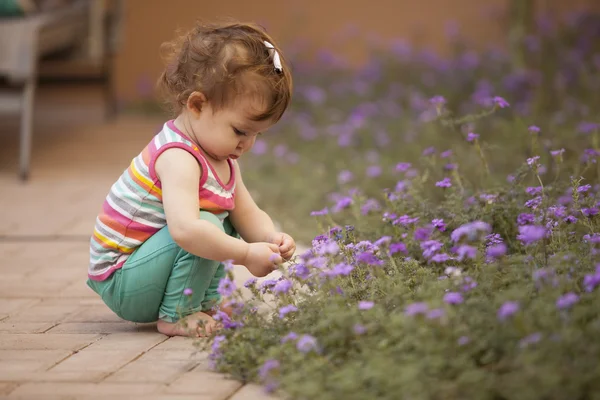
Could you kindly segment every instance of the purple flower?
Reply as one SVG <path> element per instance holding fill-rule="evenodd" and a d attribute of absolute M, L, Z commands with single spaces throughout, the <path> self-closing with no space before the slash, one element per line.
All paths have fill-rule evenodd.
<path fill-rule="evenodd" d="M 594 207 L 590 208 L 582 208 L 581 212 L 582 212 L 583 215 L 587 217 L 591 217 L 597 215 L 599 211 L 598 208 Z"/>
<path fill-rule="evenodd" d="M 414 238 L 418 241 L 423 241 L 428 239 L 431 234 L 431 229 L 426 227 L 416 228 L 414 235 Z"/>
<path fill-rule="evenodd" d="M 270 374 L 271 370 L 279 368 L 280 364 L 278 360 L 272 359 L 268 359 L 270 360 L 266 360 L 259 370 L 259 377 L 263 380 L 265 380 L 268 376 Z"/>
<path fill-rule="evenodd" d="M 470 342 L 470 339 L 466 336 L 462 336 L 458 339 L 457 343 L 461 346 L 465 345 Z"/>
<path fill-rule="evenodd" d="M 460 246 L 459 246 L 456 252 L 458 256 L 458 260 L 461 261 L 466 258 L 473 259 L 475 258 L 477 253 L 477 249 L 475 247 L 467 245 L 462 245 Z"/>
<path fill-rule="evenodd" d="M 423 251 L 423 257 L 427 259 L 431 258 L 435 253 L 443 247 L 442 243 L 436 240 L 428 240 L 421 243 L 420 246 Z"/>
<path fill-rule="evenodd" d="M 538 241 L 544 238 L 546 234 L 546 228 L 542 226 L 530 225 L 526 225 L 522 226 L 519 226 L 519 234 L 517 237 L 523 244 L 527 245 Z"/>
<path fill-rule="evenodd" d="M 291 305 L 284 306 L 279 309 L 279 318 L 283 319 L 288 313 L 298 311 L 298 309 L 296 306 L 289 304 Z"/>
<path fill-rule="evenodd" d="M 442 105 L 446 104 L 446 100 L 443 96 L 439 95 L 436 95 L 429 100 L 429 102 L 437 107 L 441 107 Z"/>
<path fill-rule="evenodd" d="M 376 177 L 380 176 L 382 172 L 382 168 L 380 166 L 376 165 L 372 166 L 369 166 L 366 171 L 367 176 L 370 177 Z"/>
<path fill-rule="evenodd" d="M 228 297 L 232 295 L 235 291 L 236 287 L 235 283 L 227 278 L 223 278 L 219 283 L 218 288 L 217 290 L 220 295 L 224 297 Z"/>
<path fill-rule="evenodd" d="M 298 337 L 297 333 L 293 332 L 290 332 L 280 340 L 282 344 L 287 342 L 290 341 L 296 340 Z"/>
<path fill-rule="evenodd" d="M 502 321 L 506 319 L 514 314 L 519 311 L 520 307 L 520 306 L 518 302 L 510 301 L 506 301 L 499 309 L 497 315 L 498 319 Z"/>
<path fill-rule="evenodd" d="M 381 238 L 374 242 L 374 245 L 381 247 L 386 245 L 389 244 L 392 238 L 391 236 L 382 236 Z"/>
<path fill-rule="evenodd" d="M 584 185 L 577 188 L 577 192 L 580 193 L 585 193 L 589 191 L 592 187 L 590 184 L 586 184 L 588 185 Z"/>
<path fill-rule="evenodd" d="M 257 283 L 257 278 L 253 277 L 251 278 L 250 278 L 244 283 L 244 287 L 249 288 Z"/>
<path fill-rule="evenodd" d="M 390 244 L 389 249 L 389 254 L 392 255 L 396 253 L 401 252 L 406 254 L 407 252 L 407 248 L 405 244 L 401 242 L 398 242 Z"/>
<path fill-rule="evenodd" d="M 559 150 L 550 151 L 550 152 L 553 157 L 557 157 L 562 155 L 565 151 L 565 150 L 566 149 L 562 148 Z"/>
<path fill-rule="evenodd" d="M 426 318 L 429 319 L 437 319 L 442 318 L 445 314 L 445 310 L 440 308 L 436 308 L 438 309 L 433 309 L 428 311 L 426 314 Z"/>
<path fill-rule="evenodd" d="M 354 177 L 351 171 L 345 170 L 344 170 L 340 172 L 338 176 L 338 183 L 342 185 L 352 181 L 353 177 Z"/>
<path fill-rule="evenodd" d="M 349 207 L 353 202 L 353 199 L 350 197 L 341 197 L 343 198 L 339 199 L 333 209 L 334 212 L 338 212 Z"/>
<path fill-rule="evenodd" d="M 452 154 L 452 150 L 447 150 L 441 153 L 440 154 L 440 158 L 447 158 L 451 156 Z"/>
<path fill-rule="evenodd" d="M 428 307 L 427 303 L 423 302 L 416 302 L 418 303 L 413 303 L 406 306 L 405 309 L 405 314 L 409 316 L 412 316 L 420 314 L 424 314 L 428 311 Z"/>
<path fill-rule="evenodd" d="M 273 292 L 278 293 L 287 293 L 292 287 L 292 282 L 286 279 L 281 279 L 283 280 L 278 281 L 276 285 L 273 288 Z"/>
<path fill-rule="evenodd" d="M 530 166 L 538 166 L 539 164 L 538 162 L 540 158 L 539 156 L 533 156 L 535 157 L 529 158 L 527 160 L 527 164 Z"/>
<path fill-rule="evenodd" d="M 362 335 L 367 332 L 367 328 L 363 325 L 358 323 L 353 326 L 353 332 L 357 335 Z"/>
<path fill-rule="evenodd" d="M 520 348 L 524 348 L 529 346 L 538 342 L 542 339 L 542 334 L 538 332 L 532 334 L 527 336 L 520 340 L 519 345 Z"/>
<path fill-rule="evenodd" d="M 499 108 L 505 108 L 510 106 L 508 102 L 503 98 L 498 96 L 496 96 L 492 98 L 494 105 Z"/>
<path fill-rule="evenodd" d="M 540 132 L 540 128 L 537 126 L 533 125 L 528 128 L 528 131 L 533 134 L 535 133 L 539 133 Z"/>
<path fill-rule="evenodd" d="M 257 139 L 254 144 L 251 151 L 255 154 L 258 155 L 262 155 L 267 153 L 268 149 L 268 147 L 267 142 L 261 139 Z"/>
<path fill-rule="evenodd" d="M 425 156 L 433 155 L 435 152 L 436 151 L 434 147 L 428 147 L 423 151 L 422 155 Z"/>
<path fill-rule="evenodd" d="M 318 344 L 316 338 L 310 335 L 302 335 L 298 340 L 296 346 L 298 350 L 299 351 L 303 353 L 307 353 L 311 351 L 318 351 Z"/>
<path fill-rule="evenodd" d="M 520 225 L 525 225 L 533 223 L 535 221 L 535 217 L 533 214 L 525 213 L 521 213 L 517 218 L 517 223 Z"/>
<path fill-rule="evenodd" d="M 328 208 L 324 208 L 324 209 L 317 211 L 313 211 L 309 214 L 312 216 L 320 216 L 327 215 L 329 213 Z"/>
<path fill-rule="evenodd" d="M 432 222 L 433 227 L 437 229 L 442 232 L 445 231 L 446 227 L 446 224 L 445 224 L 443 219 L 433 219 Z"/>
<path fill-rule="evenodd" d="M 183 294 L 186 296 L 191 296 L 193 294 L 193 290 L 190 288 L 186 288 L 185 290 L 184 288 Z"/>
<path fill-rule="evenodd" d="M 455 243 L 461 240 L 463 236 L 466 236 L 467 240 L 470 241 L 476 240 L 479 235 L 481 231 L 487 235 L 491 232 L 491 226 L 483 221 L 476 221 L 469 223 L 465 224 L 454 230 L 451 234 L 451 238 Z"/>
<path fill-rule="evenodd" d="M 473 142 L 477 139 L 478 139 L 480 135 L 478 134 L 472 133 L 474 132 L 469 132 L 467 135 L 467 139 L 465 139 L 469 142 Z"/>
<path fill-rule="evenodd" d="M 430 258 L 430 260 L 431 262 L 440 263 L 450 260 L 451 258 L 448 254 L 444 253 L 439 253 L 434 255 Z"/>
<path fill-rule="evenodd" d="M 357 262 L 363 263 L 369 265 L 373 265 L 378 266 L 383 265 L 383 261 L 377 258 L 374 254 L 369 251 L 364 251 L 359 254 L 356 257 Z"/>
<path fill-rule="evenodd" d="M 396 164 L 395 169 L 398 172 L 404 172 L 411 168 L 412 164 L 410 163 L 403 162 Z"/>
<path fill-rule="evenodd" d="M 498 258 L 506 254 L 507 248 L 505 244 L 504 243 L 500 243 L 500 244 L 493 245 L 487 248 L 486 255 L 487 257 L 492 258 Z"/>
<path fill-rule="evenodd" d="M 463 303 L 464 299 L 462 294 L 458 292 L 450 292 L 445 294 L 443 300 L 448 304 L 458 304 Z"/>
<path fill-rule="evenodd" d="M 438 187 L 442 187 L 447 188 L 452 186 L 452 184 L 450 178 L 447 177 L 438 182 L 437 181 L 435 185 Z"/>
<path fill-rule="evenodd" d="M 358 304 L 358 309 L 361 310 L 367 310 L 371 309 L 374 305 L 374 302 L 370 301 L 360 301 Z"/>
<path fill-rule="evenodd" d="M 526 188 L 526 193 L 530 195 L 536 195 L 541 193 L 543 188 L 540 186 L 536 187 L 530 187 Z"/>
<path fill-rule="evenodd" d="M 556 307 L 559 309 L 564 309 L 572 307 L 573 305 L 579 301 L 579 296 L 572 292 L 570 292 L 558 298 L 556 302 Z"/>

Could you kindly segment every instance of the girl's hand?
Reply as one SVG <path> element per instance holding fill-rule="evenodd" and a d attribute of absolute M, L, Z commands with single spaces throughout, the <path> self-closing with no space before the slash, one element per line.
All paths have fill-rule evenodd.
<path fill-rule="evenodd" d="M 282 258 L 287 261 L 287 260 L 291 259 L 294 254 L 296 249 L 296 245 L 294 239 L 289 235 L 285 233 L 281 232 L 276 232 L 271 235 L 269 242 L 277 245 Z"/>
<path fill-rule="evenodd" d="M 279 253 L 279 249 L 277 245 L 270 243 L 258 242 L 260 243 L 250 243 L 248 246 L 248 250 L 243 264 L 255 277 L 263 277 L 267 275 L 278 268 L 279 264 L 282 264 L 282 259 Z"/>

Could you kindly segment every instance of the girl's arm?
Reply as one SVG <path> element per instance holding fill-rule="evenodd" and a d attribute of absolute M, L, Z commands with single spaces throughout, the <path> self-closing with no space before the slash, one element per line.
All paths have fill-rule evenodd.
<path fill-rule="evenodd" d="M 243 182 L 238 162 L 234 162 L 236 177 L 235 204 L 235 209 L 230 212 L 230 219 L 236 230 L 245 241 L 250 243 L 259 242 L 272 242 L 275 231 L 274 223 L 267 213 L 260 209 L 254 201 Z"/>
<path fill-rule="evenodd" d="M 231 260 L 237 264 L 243 264 L 248 252 L 248 244 L 241 240 L 229 236 L 210 222 L 199 219 L 198 190 L 198 184 L 201 174 L 201 167 L 193 155 L 182 149 L 172 148 L 164 151 L 157 159 L 155 165 L 156 172 L 161 182 L 163 203 L 169 231 L 174 241 L 184 250 L 199 257 L 219 261 Z"/>

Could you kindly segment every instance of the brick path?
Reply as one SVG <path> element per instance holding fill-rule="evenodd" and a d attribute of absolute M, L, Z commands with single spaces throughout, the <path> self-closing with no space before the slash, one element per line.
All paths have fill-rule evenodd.
<path fill-rule="evenodd" d="M 16 133 L 0 125 L 0 303 L 0 399 L 162 399 L 231 400 L 268 398 L 259 387 L 231 380 L 208 370 L 206 354 L 197 352 L 191 339 L 169 338 L 156 332 L 155 324 L 133 324 L 117 318 L 85 284 L 88 259 L 88 240 L 96 213 L 110 185 L 127 164 L 131 155 L 142 147 L 161 121 L 144 118 L 120 118 L 117 122 L 105 123 L 100 121 L 96 104 L 74 96 L 46 102 L 37 117 L 32 181 L 24 185 L 16 180 Z M 241 266 L 235 273 L 241 283 L 250 275 Z M 73 115 L 73 102 L 77 101 L 78 111 Z M 122 143 L 114 148 L 109 143 Z"/>

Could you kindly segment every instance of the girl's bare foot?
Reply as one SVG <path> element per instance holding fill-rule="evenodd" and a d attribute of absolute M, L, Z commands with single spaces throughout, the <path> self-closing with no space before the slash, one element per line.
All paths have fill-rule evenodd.
<path fill-rule="evenodd" d="M 169 336 L 205 337 L 219 330 L 222 327 L 211 316 L 203 312 L 197 312 L 172 323 L 161 320 L 157 321 L 157 328 L 159 332 Z"/>

